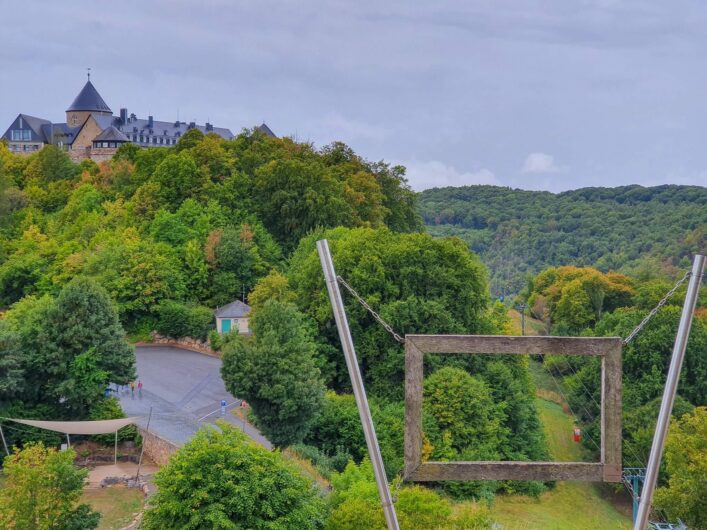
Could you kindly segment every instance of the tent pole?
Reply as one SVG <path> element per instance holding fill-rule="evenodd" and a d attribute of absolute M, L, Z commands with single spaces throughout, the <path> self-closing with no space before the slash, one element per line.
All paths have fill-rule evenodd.
<path fill-rule="evenodd" d="M 7 445 L 2 428 L 2 426 L 0 423 L 0 437 L 2 440 L 3 445 L 6 453 L 9 457 L 10 454 Z"/>
<path fill-rule="evenodd" d="M 66 433 L 67 441 L 67 449 L 71 447 L 70 442 L 70 438 L 69 433 Z"/>
<path fill-rule="evenodd" d="M 115 437 L 114 456 L 114 465 L 117 465 L 117 457 L 118 437 L 118 430 L 116 430 L 115 433 Z"/>

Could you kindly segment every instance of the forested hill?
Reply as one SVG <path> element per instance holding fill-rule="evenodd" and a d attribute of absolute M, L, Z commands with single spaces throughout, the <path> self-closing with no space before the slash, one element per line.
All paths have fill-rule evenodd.
<path fill-rule="evenodd" d="M 594 266 L 602 270 L 619 270 L 630 271 L 650 257 L 663 268 L 689 267 L 689 255 L 706 249 L 705 236 L 707 224 L 707 187 L 667 185 L 654 187 L 632 186 L 612 188 L 587 188 L 556 194 L 540 191 L 530 191 L 491 186 L 474 186 L 438 188 L 423 191 L 420 196 L 420 209 L 429 231 L 436 236 L 456 235 L 466 241 L 490 268 L 492 292 L 496 295 L 517 293 L 523 286 L 526 273 L 536 273 L 549 266 L 567 265 Z"/>

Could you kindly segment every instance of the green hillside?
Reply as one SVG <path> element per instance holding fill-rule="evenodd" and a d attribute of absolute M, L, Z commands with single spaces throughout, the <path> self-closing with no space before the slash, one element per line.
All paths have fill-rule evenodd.
<path fill-rule="evenodd" d="M 458 236 L 468 243 L 471 249 L 480 255 L 491 271 L 491 288 L 494 295 L 516 293 L 523 287 L 526 273 L 534 274 L 547 267 L 563 265 L 595 266 L 601 270 L 633 270 L 644 258 L 653 258 L 657 266 L 669 269 L 674 266 L 685 268 L 689 266 L 688 256 L 705 249 L 705 234 L 707 223 L 707 187 L 665 185 L 655 187 L 629 186 L 613 188 L 587 188 L 556 194 L 540 191 L 530 191 L 490 186 L 471 186 L 455 188 L 436 188 L 422 192 L 420 196 L 420 210 L 429 231 L 436 236 Z"/>

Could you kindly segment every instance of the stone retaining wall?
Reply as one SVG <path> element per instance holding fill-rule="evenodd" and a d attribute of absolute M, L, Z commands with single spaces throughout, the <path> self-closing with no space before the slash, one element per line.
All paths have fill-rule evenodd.
<path fill-rule="evenodd" d="M 138 427 L 138 430 L 143 440 L 144 452 L 155 464 L 162 466 L 167 464 L 172 454 L 178 450 L 178 446 L 172 442 L 163 438 L 152 432 L 147 433 L 142 427 Z"/>
<path fill-rule="evenodd" d="M 178 339 L 161 335 L 154 331 L 151 332 L 152 342 L 148 343 L 138 343 L 134 345 L 139 346 L 146 347 L 153 346 L 166 346 L 189 350 L 208 355 L 220 357 L 221 353 L 215 350 L 211 349 L 209 343 L 188 337 L 185 337 Z"/>

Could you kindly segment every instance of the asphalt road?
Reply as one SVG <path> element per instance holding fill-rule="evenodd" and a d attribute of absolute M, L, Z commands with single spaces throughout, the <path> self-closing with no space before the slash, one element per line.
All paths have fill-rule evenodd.
<path fill-rule="evenodd" d="M 128 388 L 121 391 L 119 397 L 123 409 L 128 416 L 145 416 L 138 424 L 146 428 L 149 411 L 152 406 L 152 415 L 149 430 L 181 446 L 205 423 L 214 423 L 218 419 L 224 419 L 244 430 L 249 437 L 269 449 L 273 446 L 255 427 L 236 418 L 229 410 L 239 405 L 240 401 L 226 390 L 220 375 L 221 359 L 182 349 L 161 347 L 135 347 L 138 377 L 143 384 L 141 396 L 136 387 L 134 397 Z M 227 400 L 227 414 L 221 416 L 220 401 Z"/>

